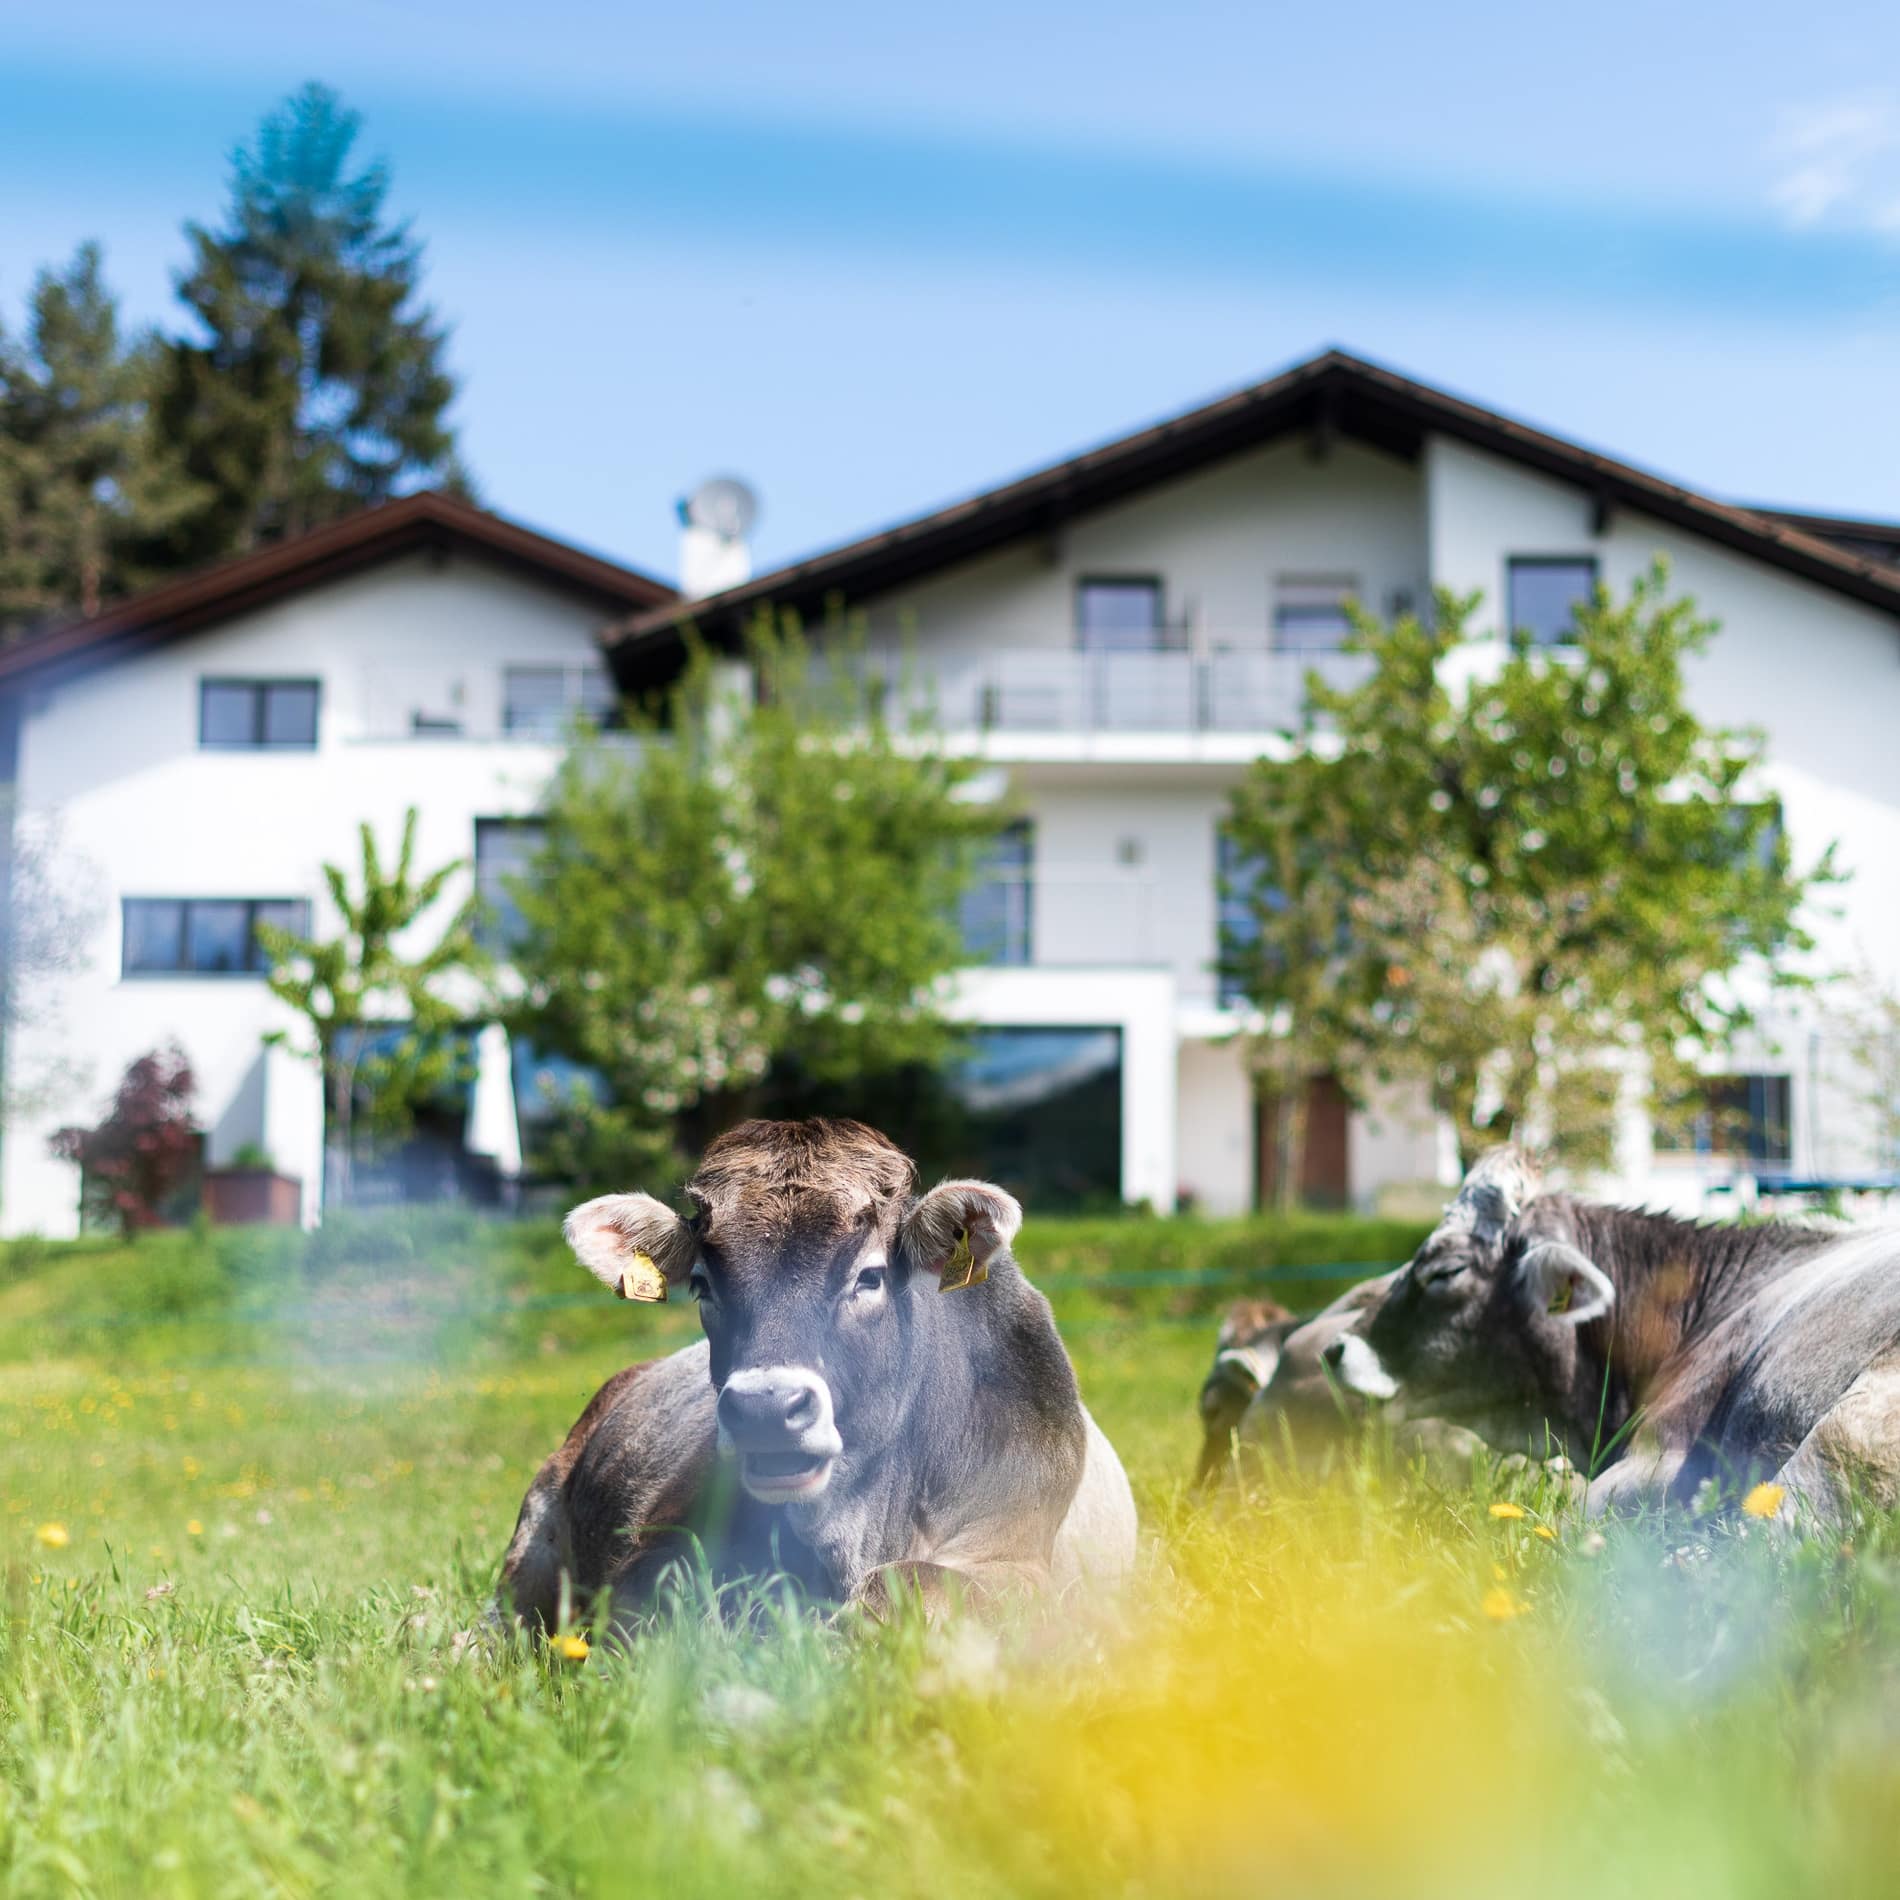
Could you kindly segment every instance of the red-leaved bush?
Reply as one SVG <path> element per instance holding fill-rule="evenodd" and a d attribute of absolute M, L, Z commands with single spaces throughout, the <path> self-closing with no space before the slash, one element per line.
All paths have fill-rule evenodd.
<path fill-rule="evenodd" d="M 191 1114 L 195 1080 L 183 1051 L 174 1044 L 136 1059 L 127 1069 L 106 1117 L 92 1130 L 68 1126 L 49 1139 L 53 1154 L 81 1166 L 90 1212 L 115 1219 L 126 1237 L 158 1222 L 165 1204 L 185 1186 L 198 1163 L 199 1136 Z"/>

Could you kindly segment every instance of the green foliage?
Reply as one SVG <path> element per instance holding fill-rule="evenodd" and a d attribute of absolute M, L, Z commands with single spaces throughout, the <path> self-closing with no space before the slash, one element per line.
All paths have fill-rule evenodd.
<path fill-rule="evenodd" d="M 40 270 L 28 296 L 25 333 L 17 339 L 0 332 L 0 639 L 61 617 L 95 614 L 106 601 L 149 578 L 136 557 L 138 545 L 164 530 L 191 498 L 181 471 L 157 449 L 146 420 L 160 346 L 152 335 L 121 336 L 116 299 L 104 280 L 100 247 L 87 242 L 64 268 Z"/>
<path fill-rule="evenodd" d="M 1353 647 L 1373 662 L 1365 683 L 1339 691 L 1311 681 L 1311 706 L 1290 757 L 1259 761 L 1235 796 L 1232 827 L 1264 873 L 1253 895 L 1258 942 L 1224 946 L 1226 965 L 1274 1022 L 1260 1055 L 1268 1072 L 1337 1073 L 1354 1094 L 1388 1080 L 1423 1081 L 1469 1153 L 1513 1135 L 1548 1142 L 1580 1165 L 1605 1159 L 1618 1089 L 1633 1071 L 1667 1100 L 1693 1091 L 1698 1067 L 1751 1021 L 1750 999 L 1764 985 L 1800 981 L 1789 959 L 1811 946 L 1797 914 L 1812 888 L 1832 877 L 1831 857 L 1799 872 L 1756 779 L 1764 755 L 1757 734 L 1702 726 L 1684 700 L 1683 665 L 1714 633 L 1687 599 L 1669 599 L 1660 565 L 1619 605 L 1602 592 L 1577 614 L 1575 650 L 1556 655 L 1517 641 L 1495 669 L 1465 664 L 1466 625 L 1478 601 L 1440 595 L 1432 620 L 1358 617 Z"/>
<path fill-rule="evenodd" d="M 313 82 L 265 117 L 253 145 L 234 154 L 227 213 L 221 227 L 185 226 L 195 258 L 176 286 L 202 334 L 166 344 L 156 414 L 162 436 L 177 452 L 203 500 L 167 539 L 166 553 L 186 565 L 321 524 L 407 488 L 455 475 L 453 434 L 444 417 L 456 388 L 443 363 L 446 332 L 418 297 L 423 252 L 406 227 L 385 222 L 389 174 L 382 163 L 352 168 L 360 120 L 331 90 Z"/>
<path fill-rule="evenodd" d="M 322 873 L 342 928 L 330 939 L 309 938 L 261 924 L 258 937 L 272 964 L 266 981 L 272 993 L 302 1018 L 309 1034 L 298 1052 L 317 1065 L 324 1081 L 330 1195 L 348 1200 L 354 1124 L 360 1111 L 374 1133 L 388 1138 L 408 1129 L 416 1105 L 459 1078 L 460 1054 L 451 1034 L 466 1012 L 449 996 L 448 985 L 486 965 L 472 931 L 472 905 L 464 905 L 443 924 L 430 947 L 417 952 L 405 941 L 435 907 L 450 880 L 467 867 L 460 859 L 421 876 L 414 867 L 417 810 L 407 810 L 396 864 L 386 872 L 370 825 L 359 826 L 361 861 L 355 892 L 341 867 L 325 863 Z M 267 1034 L 266 1043 L 290 1045 L 286 1031 Z"/>
<path fill-rule="evenodd" d="M 511 955 L 524 987 L 512 1023 L 535 1047 L 578 1063 L 602 1082 L 561 1102 L 547 1150 L 554 1172 L 608 1185 L 667 1174 L 696 1133 L 741 1113 L 772 1070 L 794 1068 L 818 1087 L 943 1061 L 958 1033 L 942 1016 L 942 985 L 965 961 L 955 912 L 981 842 L 995 834 L 997 815 L 957 797 L 972 771 L 919 731 L 895 729 L 855 668 L 813 665 L 799 636 L 759 624 L 750 644 L 762 702 L 748 708 L 729 695 L 703 654 L 632 747 L 623 736 L 579 734 L 547 800 L 545 848 L 516 896 L 527 929 Z"/>

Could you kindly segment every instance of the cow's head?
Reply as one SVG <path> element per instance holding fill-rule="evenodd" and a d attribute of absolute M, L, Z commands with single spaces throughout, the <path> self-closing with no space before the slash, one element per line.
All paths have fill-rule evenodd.
<path fill-rule="evenodd" d="M 1507 1147 L 1491 1152 L 1474 1166 L 1436 1229 L 1356 1325 L 1322 1348 L 1327 1368 L 1342 1390 L 1370 1403 L 1389 1404 L 1405 1419 L 1438 1418 L 1471 1427 L 1496 1444 L 1541 1438 L 1545 1425 L 1583 1425 L 1592 1396 L 1579 1378 L 1580 1328 L 1609 1312 L 1616 1296 L 1612 1280 L 1572 1243 L 1561 1200 L 1535 1201 L 1536 1171 L 1522 1151 Z"/>
<path fill-rule="evenodd" d="M 686 1285 L 696 1300 L 709 1346 L 721 1446 L 737 1458 L 743 1486 L 760 1501 L 799 1507 L 808 1531 L 897 1436 L 924 1369 L 918 1361 L 915 1303 L 981 1281 L 1020 1228 L 1021 1209 L 1010 1195 L 984 1182 L 950 1181 L 917 1199 L 912 1161 L 884 1137 L 854 1121 L 744 1123 L 710 1145 L 686 1190 L 696 1211 L 686 1220 L 646 1194 L 611 1195 L 587 1203 L 570 1213 L 564 1231 L 577 1256 L 599 1279 L 632 1297 L 664 1297 L 664 1287 Z"/>
<path fill-rule="evenodd" d="M 1338 1373 L 1338 1341 L 1357 1336 L 1398 1276 L 1396 1272 L 1354 1286 L 1317 1314 L 1289 1329 L 1279 1343 L 1278 1360 L 1271 1378 L 1248 1407 L 1239 1430 L 1244 1448 L 1275 1444 L 1286 1432 L 1301 1440 L 1322 1435 L 1355 1418 L 1364 1408 L 1364 1397 L 1343 1385 Z"/>
<path fill-rule="evenodd" d="M 1205 1485 L 1218 1474 L 1228 1461 L 1232 1436 L 1255 1395 L 1271 1381 L 1280 1359 L 1282 1341 L 1298 1324 L 1287 1308 L 1271 1300 L 1249 1299 L 1233 1302 L 1219 1325 L 1214 1362 L 1201 1389 L 1198 1403 L 1205 1436 L 1195 1482 Z"/>

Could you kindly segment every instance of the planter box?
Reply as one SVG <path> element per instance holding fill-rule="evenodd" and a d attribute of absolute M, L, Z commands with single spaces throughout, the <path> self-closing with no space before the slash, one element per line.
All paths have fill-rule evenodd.
<path fill-rule="evenodd" d="M 207 1170 L 204 1176 L 202 1204 L 208 1217 L 216 1224 L 240 1224 L 259 1223 L 296 1225 L 301 1217 L 301 1180 L 264 1169 L 233 1169 Z"/>

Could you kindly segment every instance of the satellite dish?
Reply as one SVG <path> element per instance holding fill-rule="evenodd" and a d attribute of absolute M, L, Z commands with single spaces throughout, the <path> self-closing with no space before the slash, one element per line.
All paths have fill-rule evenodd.
<path fill-rule="evenodd" d="M 705 530 L 726 541 L 743 541 L 758 518 L 759 504 L 756 494 L 745 482 L 733 477 L 715 477 L 702 482 L 679 506 L 680 518 L 685 525 Z"/>

